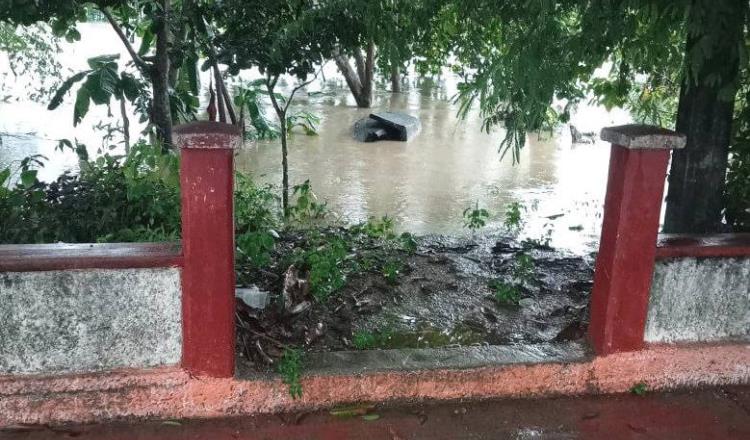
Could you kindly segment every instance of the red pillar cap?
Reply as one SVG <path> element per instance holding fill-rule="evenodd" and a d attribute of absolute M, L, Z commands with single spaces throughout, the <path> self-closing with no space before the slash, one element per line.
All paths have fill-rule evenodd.
<path fill-rule="evenodd" d="M 208 121 L 198 121 L 176 126 L 173 132 L 175 143 L 180 149 L 236 149 L 240 147 L 242 139 L 242 131 L 240 126 L 233 125 L 220 122 Z"/>
<path fill-rule="evenodd" d="M 611 127 L 606 127 L 602 129 L 600 136 L 602 140 L 628 149 L 651 150 L 674 149 L 681 149 L 685 147 L 686 141 L 686 136 L 671 130 L 653 126 L 636 124 L 630 124 Z"/>

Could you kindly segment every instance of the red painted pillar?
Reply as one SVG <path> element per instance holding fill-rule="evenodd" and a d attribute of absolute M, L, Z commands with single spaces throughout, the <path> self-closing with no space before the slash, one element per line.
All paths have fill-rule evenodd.
<path fill-rule="evenodd" d="M 214 122 L 197 122 L 176 127 L 174 131 L 175 143 L 181 150 L 180 168 L 182 227 L 182 242 L 184 262 L 182 274 L 183 316 L 183 344 L 182 367 L 194 374 L 216 377 L 230 377 L 234 375 L 235 344 L 235 300 L 233 194 L 233 151 L 240 142 L 240 130 L 235 126 Z"/>
<path fill-rule="evenodd" d="M 670 150 L 685 147 L 685 137 L 669 130 L 641 125 L 627 125 L 602 129 L 601 139 L 612 143 L 600 246 L 596 263 L 591 305 L 589 336 L 597 354 L 604 355 L 617 352 L 638 350 L 643 347 L 643 338 L 655 260 L 656 244 L 665 181 Z"/>

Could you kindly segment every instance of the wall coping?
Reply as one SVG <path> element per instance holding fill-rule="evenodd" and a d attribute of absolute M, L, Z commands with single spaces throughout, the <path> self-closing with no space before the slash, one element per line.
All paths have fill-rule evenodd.
<path fill-rule="evenodd" d="M 85 269 L 114 269 L 167 267 L 182 266 L 182 247 L 180 242 L 163 242 L 161 243 L 96 243 L 74 244 L 65 243 L 49 244 L 40 244 L 0 245 L 0 272 L 22 272 Z"/>
<path fill-rule="evenodd" d="M 692 234 L 659 234 L 657 242 L 656 259 L 694 257 L 706 257 L 725 258 L 750 257 L 750 233 L 729 233 L 725 234 L 700 235 Z"/>

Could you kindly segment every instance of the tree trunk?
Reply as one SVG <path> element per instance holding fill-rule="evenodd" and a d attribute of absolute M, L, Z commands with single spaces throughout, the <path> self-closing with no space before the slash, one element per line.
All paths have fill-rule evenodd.
<path fill-rule="evenodd" d="M 704 233 L 717 232 L 721 226 L 723 201 L 736 86 L 735 82 L 739 73 L 739 47 L 743 39 L 744 13 L 748 3 L 734 0 L 712 0 L 711 5 L 702 0 L 693 3 L 688 26 L 695 31 L 688 36 L 686 47 L 686 56 L 690 56 L 698 44 L 713 39 L 716 43 L 712 49 L 710 58 L 704 61 L 695 79 L 688 74 L 682 85 L 676 125 L 677 131 L 687 135 L 686 149 L 674 151 L 670 171 L 664 229 L 666 233 Z M 707 84 L 706 80 L 719 76 L 720 84 Z M 697 8 L 695 3 L 702 3 L 703 7 Z"/>
<path fill-rule="evenodd" d="M 169 73 L 170 69 L 169 48 L 169 28 L 170 0 L 161 0 L 162 14 L 159 18 L 156 35 L 156 48 L 154 65 L 152 66 L 151 77 L 153 94 L 152 109 L 152 121 L 156 129 L 158 138 L 161 140 L 165 148 L 172 148 L 172 121 L 169 98 Z"/>
<path fill-rule="evenodd" d="M 288 161 L 287 132 L 285 112 L 278 116 L 280 120 L 280 133 L 282 148 L 282 207 L 285 218 L 289 213 L 289 184 Z"/>
<path fill-rule="evenodd" d="M 363 57 L 360 49 L 354 50 L 354 55 L 356 70 L 352 67 L 350 62 L 344 55 L 338 54 L 334 54 L 334 60 L 355 99 L 358 107 L 363 108 L 367 108 L 371 107 L 372 99 L 374 68 L 375 58 L 375 46 L 372 42 L 367 46 L 366 56 Z"/>
<path fill-rule="evenodd" d="M 216 62 L 214 60 L 213 67 L 213 71 L 216 85 L 216 89 L 217 105 L 219 117 L 219 122 L 226 123 L 226 114 L 224 102 L 224 94 L 222 90 L 222 78 Z"/>
<path fill-rule="evenodd" d="M 126 156 L 130 151 L 130 136 L 129 129 L 130 125 L 126 107 L 125 99 L 123 96 L 120 100 L 120 107 L 121 115 L 123 126 L 123 131 L 125 150 Z"/>
<path fill-rule="evenodd" d="M 401 77 L 398 66 L 396 64 L 392 64 L 391 69 L 391 89 L 392 93 L 401 93 Z"/>
<path fill-rule="evenodd" d="M 282 147 L 282 209 L 285 219 L 289 213 L 289 186 L 288 163 L 287 129 L 286 122 L 286 117 L 289 101 L 282 107 L 275 96 L 274 90 L 278 77 L 271 79 L 269 76 L 266 81 L 266 85 L 269 96 L 279 122 L 280 130 L 280 135 Z M 293 96 L 289 98 L 290 102 Z"/>

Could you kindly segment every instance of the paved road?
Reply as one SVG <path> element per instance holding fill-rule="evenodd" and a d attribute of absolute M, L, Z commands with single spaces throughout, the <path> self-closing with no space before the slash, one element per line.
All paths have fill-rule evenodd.
<path fill-rule="evenodd" d="M 68 439 L 133 440 L 222 440 L 229 439 L 258 440 L 323 440 L 356 439 L 374 440 L 449 439 L 597 439 L 611 440 L 628 439 L 688 440 L 750 439 L 750 387 L 726 387 L 699 391 L 668 393 L 648 393 L 644 396 L 626 395 L 599 397 L 440 403 L 436 404 L 377 407 L 355 406 L 334 416 L 328 411 L 309 413 L 197 421 L 143 422 L 57 428 L 20 426 L 8 431 L 0 431 L 0 440 Z M 354 413 L 368 412 L 366 419 Z"/>

